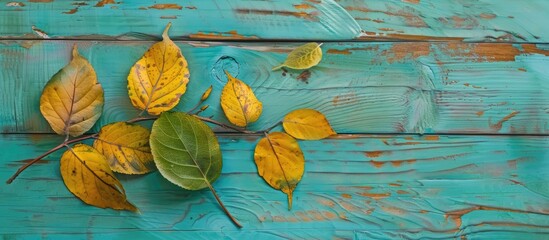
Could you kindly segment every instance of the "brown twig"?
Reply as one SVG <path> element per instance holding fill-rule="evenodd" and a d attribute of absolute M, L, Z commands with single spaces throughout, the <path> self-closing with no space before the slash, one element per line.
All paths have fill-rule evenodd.
<path fill-rule="evenodd" d="M 60 144 L 55 147 L 54 147 L 31 161 L 22 166 L 6 181 L 7 184 L 11 184 L 22 172 L 32 165 L 54 152 L 70 144 L 82 141 L 88 139 L 97 137 L 98 134 L 92 134 L 70 140 L 66 140 Z"/>
<path fill-rule="evenodd" d="M 96 133 L 94 134 L 88 135 L 77 138 L 71 140 L 65 139 L 65 141 L 49 150 L 48 151 L 22 166 L 5 182 L 10 185 L 22 172 L 32 165 L 54 152 L 70 144 L 97 137 L 99 135 Z M 248 134 L 267 133 L 279 124 L 281 123 L 279 121 L 274 125 L 266 130 L 262 131 L 251 131 L 236 127 L 231 126 L 217 121 L 210 118 L 194 115 L 194 116 L 203 121 L 211 123 L 227 129 L 233 130 L 242 133 Z M 144 121 L 155 120 L 159 117 L 154 116 L 144 117 L 139 116 L 125 122 L 134 123 Z"/>
<path fill-rule="evenodd" d="M 203 121 L 211 123 L 227 129 L 229 129 L 243 133 L 249 134 L 258 133 L 256 132 L 250 131 L 240 128 L 231 126 L 217 121 L 210 118 L 200 116 L 196 115 L 192 115 L 199 119 Z"/>
<path fill-rule="evenodd" d="M 127 121 L 125 122 L 130 123 L 134 123 L 143 121 L 154 120 L 155 120 L 159 117 L 151 116 L 149 117 L 137 117 Z"/>

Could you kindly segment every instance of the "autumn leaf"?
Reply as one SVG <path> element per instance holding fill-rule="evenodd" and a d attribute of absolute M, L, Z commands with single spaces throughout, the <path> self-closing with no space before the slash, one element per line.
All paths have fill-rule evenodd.
<path fill-rule="evenodd" d="M 94 148 L 96 149 L 106 157 L 112 171 L 127 174 L 143 174 L 154 170 L 153 159 L 149 145 L 149 139 L 150 131 L 147 129 L 137 124 L 122 122 L 115 122 L 102 127 L 94 143 Z"/>
<path fill-rule="evenodd" d="M 197 118 L 188 114 L 179 112 L 164 112 L 160 116 L 154 123 L 152 129 L 150 139 L 150 144 L 155 163 L 163 177 L 175 184 L 185 189 L 192 190 L 199 190 L 208 187 L 212 192 L 223 209 L 236 225 L 240 226 L 236 220 L 231 216 L 222 203 L 212 185 L 213 182 L 217 180 L 221 173 L 222 165 L 222 158 L 219 144 L 212 130 L 205 124 Z"/>
<path fill-rule="evenodd" d="M 304 172 L 304 156 L 296 140 L 292 137 L 285 133 L 278 132 L 274 132 L 267 135 L 259 141 L 255 149 L 254 155 L 254 159 L 257 166 L 259 175 L 272 187 L 286 193 L 288 197 L 288 209 L 291 209 L 292 205 L 292 198 L 293 192 L 301 178 Z"/>
<path fill-rule="evenodd" d="M 104 101 L 103 90 L 97 79 L 96 73 L 91 65 L 86 59 L 79 55 L 78 50 L 75 44 L 72 51 L 72 60 L 52 77 L 45 86 L 40 99 L 40 111 L 55 132 L 60 135 L 71 136 L 77 136 L 81 135 L 92 128 L 101 115 Z"/>
<path fill-rule="evenodd" d="M 248 125 L 249 123 L 254 122 L 258 119 L 262 111 L 262 104 L 256 97 L 250 87 L 240 80 L 231 76 L 226 70 L 225 72 L 228 77 L 228 82 L 224 87 L 221 94 L 221 106 L 228 120 L 233 124 L 237 126 L 244 127 Z"/>
<path fill-rule="evenodd" d="M 271 69 L 274 71 L 281 68 L 286 67 L 294 69 L 308 69 L 317 65 L 321 61 L 322 57 L 322 49 L 319 47 L 323 44 L 319 44 L 312 42 L 313 43 L 308 43 L 300 46 L 290 52 L 286 59 L 284 63 Z"/>
<path fill-rule="evenodd" d="M 189 79 L 189 72 L 186 60 L 182 55 L 178 46 L 169 38 L 168 33 L 171 23 L 169 23 L 163 33 L 163 40 L 150 47 L 140 60 L 139 59 L 131 69 L 128 78 L 128 94 L 133 105 L 137 108 L 147 112 L 152 115 L 158 115 L 163 112 L 174 108 L 179 102 L 181 96 L 185 93 Z"/>
<path fill-rule="evenodd" d="M 211 86 L 205 91 L 201 97 L 201 101 L 204 101 L 210 96 L 213 86 L 209 85 Z"/>
<path fill-rule="evenodd" d="M 138 211 L 134 205 L 127 201 L 125 192 L 123 186 L 113 174 L 104 156 L 92 147 L 84 144 L 76 144 L 73 148 L 69 148 L 61 157 L 60 165 L 61 175 L 66 186 L 72 193 L 84 202 L 91 205 L 102 208 L 110 208 L 118 210 Z"/>
<path fill-rule="evenodd" d="M 285 116 L 282 122 L 284 130 L 289 134 L 294 137 L 298 139 L 309 140 L 316 140 L 325 138 L 329 136 L 337 134 L 332 128 L 329 123 L 325 116 L 321 113 L 315 110 L 311 109 L 299 109 L 293 111 Z"/>

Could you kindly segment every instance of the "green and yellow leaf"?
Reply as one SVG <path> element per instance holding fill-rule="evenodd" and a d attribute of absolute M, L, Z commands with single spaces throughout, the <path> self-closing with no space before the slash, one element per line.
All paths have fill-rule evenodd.
<path fill-rule="evenodd" d="M 44 88 L 40 100 L 40 111 L 55 132 L 60 135 L 79 136 L 92 128 L 101 115 L 104 101 L 103 90 L 97 79 L 96 73 L 91 65 L 86 59 L 79 55 L 78 50 L 75 44 L 72 51 L 72 60 L 52 77 L 48 82 Z"/>
<path fill-rule="evenodd" d="M 153 157 L 149 145 L 149 139 L 150 131 L 147 129 L 137 124 L 122 122 L 115 122 L 102 127 L 94 143 L 94 148 L 96 149 L 106 157 L 112 171 L 127 174 L 144 174 L 154 170 L 154 166 Z"/>
<path fill-rule="evenodd" d="M 330 124 L 326 118 L 323 114 L 315 110 L 311 109 L 299 109 L 293 111 L 286 115 L 282 122 L 284 130 L 289 134 L 294 137 L 298 139 L 307 140 L 317 140 L 321 139 L 337 134 L 332 128 Z"/>
<path fill-rule="evenodd" d="M 294 69 L 308 69 L 317 65 L 321 61 L 322 57 L 322 49 L 319 47 L 323 44 L 318 44 L 314 42 L 308 43 L 300 46 L 290 52 L 286 59 L 284 63 L 271 69 L 273 70 L 277 70 L 283 67 L 286 67 Z"/>
<path fill-rule="evenodd" d="M 118 210 L 122 210 L 137 211 L 137 208 L 126 199 L 126 195 L 123 186 L 114 175 L 110 168 L 104 156 L 92 147 L 84 144 L 76 144 L 73 148 L 69 148 L 61 157 L 60 166 L 61 175 L 66 186 L 73 194 L 87 204 L 102 208 L 110 208 Z"/>
<path fill-rule="evenodd" d="M 304 172 L 304 168 L 305 162 L 303 154 L 296 140 L 292 137 L 285 133 L 278 132 L 274 132 L 267 135 L 259 141 L 255 149 L 254 155 L 254 159 L 257 166 L 259 175 L 272 187 L 286 193 L 288 197 L 288 208 L 291 209 L 292 205 L 292 198 L 293 192 L 300 180 Z"/>
<path fill-rule="evenodd" d="M 212 130 L 205 124 L 195 117 L 185 113 L 177 112 L 164 112 L 160 116 L 154 123 L 152 129 L 150 139 L 150 144 L 155 163 L 160 173 L 171 182 L 183 188 L 190 190 L 197 190 L 209 187 L 220 176 L 222 165 L 222 161 L 220 148 L 216 138 Z"/>
<path fill-rule="evenodd" d="M 262 103 L 258 100 L 249 86 L 240 80 L 231 76 L 226 70 L 225 72 L 228 77 L 228 82 L 224 87 L 221 94 L 221 106 L 228 120 L 233 124 L 237 126 L 244 127 L 258 119 L 262 111 Z"/>
<path fill-rule="evenodd" d="M 180 98 L 186 91 L 189 75 L 188 65 L 179 48 L 168 36 L 168 31 L 172 23 L 169 23 L 163 33 L 163 40 L 151 46 L 141 59 L 139 59 L 131 69 L 128 78 L 128 93 L 133 106 L 152 115 L 158 115 L 175 107 L 179 102 Z"/>

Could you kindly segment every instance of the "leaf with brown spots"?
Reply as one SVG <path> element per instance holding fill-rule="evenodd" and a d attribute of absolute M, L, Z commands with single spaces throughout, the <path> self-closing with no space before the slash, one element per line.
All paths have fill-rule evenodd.
<path fill-rule="evenodd" d="M 179 102 L 181 96 L 185 93 L 189 79 L 189 72 L 187 62 L 183 56 L 178 46 L 169 38 L 168 33 L 171 23 L 169 23 L 163 33 L 163 40 L 150 47 L 140 60 L 139 59 L 131 69 L 128 78 L 128 93 L 133 106 L 152 115 L 158 115 L 175 107 Z"/>
<path fill-rule="evenodd" d="M 153 158 L 149 144 L 150 131 L 147 129 L 137 124 L 122 122 L 116 122 L 102 127 L 94 143 L 94 148 L 95 148 L 106 157 L 112 171 L 127 174 L 144 174 L 154 170 Z"/>
<path fill-rule="evenodd" d="M 127 201 L 125 192 L 122 185 L 112 172 L 104 156 L 92 147 L 84 144 L 78 144 L 73 147 L 69 147 L 67 151 L 61 156 L 60 167 L 61 175 L 66 186 L 70 192 L 87 204 L 102 208 L 110 208 L 120 210 L 139 211 L 134 205 Z"/>
<path fill-rule="evenodd" d="M 81 135 L 90 129 L 100 117 L 102 112 L 104 101 L 103 90 L 100 84 L 98 83 L 96 74 L 92 66 L 86 59 L 79 55 L 78 50 L 75 44 L 72 53 L 72 60 L 52 77 L 45 86 L 40 99 L 40 111 L 55 132 L 60 135 L 71 136 L 77 136 Z"/>
<path fill-rule="evenodd" d="M 254 159 L 257 166 L 259 175 L 272 187 L 280 190 L 288 195 L 288 208 L 291 209 L 292 205 L 292 198 L 293 192 L 301 178 L 304 172 L 304 168 L 305 162 L 303 154 L 296 140 L 288 134 L 279 132 L 275 132 L 267 135 L 258 142 L 254 152 Z"/>
<path fill-rule="evenodd" d="M 228 77 L 228 82 L 223 89 L 221 95 L 221 106 L 228 120 L 233 124 L 237 126 L 244 127 L 248 125 L 248 123 L 255 122 L 259 117 L 262 111 L 262 104 L 256 97 L 250 87 L 240 80 L 231 76 L 226 70 L 225 72 Z"/>
<path fill-rule="evenodd" d="M 337 134 L 332 128 L 330 124 L 324 115 L 318 111 L 311 109 L 299 109 L 293 111 L 286 115 L 282 122 L 284 130 L 293 137 L 304 140 L 317 140 L 325 138 Z"/>

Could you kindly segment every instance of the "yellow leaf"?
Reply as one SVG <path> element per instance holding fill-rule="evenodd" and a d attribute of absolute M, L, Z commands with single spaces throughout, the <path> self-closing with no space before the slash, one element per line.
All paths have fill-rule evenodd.
<path fill-rule="evenodd" d="M 201 97 L 201 101 L 205 101 L 210 95 L 213 87 L 211 85 L 203 94 Z"/>
<path fill-rule="evenodd" d="M 273 70 L 277 70 L 283 67 L 286 67 L 294 69 L 308 69 L 317 65 L 321 61 L 322 57 L 322 49 L 319 47 L 323 44 L 318 44 L 314 42 L 308 43 L 300 46 L 290 52 L 286 59 L 284 63 L 271 69 Z"/>
<path fill-rule="evenodd" d="M 172 23 L 169 23 L 163 33 L 163 40 L 150 47 L 140 60 L 139 59 L 131 69 L 128 78 L 128 93 L 133 106 L 152 115 L 158 115 L 163 112 L 174 108 L 179 102 L 181 96 L 185 93 L 189 77 L 189 72 L 186 60 L 182 55 L 178 46 L 169 38 L 167 33 Z"/>
<path fill-rule="evenodd" d="M 316 140 L 325 138 L 329 136 L 337 134 L 332 128 L 329 123 L 325 116 L 321 113 L 315 110 L 311 109 L 297 109 L 286 115 L 282 122 L 285 131 L 292 136 L 299 139 L 308 140 Z"/>
<path fill-rule="evenodd" d="M 103 127 L 99 133 L 97 138 L 94 143 L 94 148 L 96 149 L 106 157 L 112 171 L 127 174 L 142 174 L 150 172 L 154 169 L 153 157 L 149 145 L 149 139 L 150 131 L 147 129 L 137 124 L 122 122 L 116 122 Z"/>
<path fill-rule="evenodd" d="M 104 156 L 92 147 L 84 144 L 76 144 L 73 148 L 69 148 L 61 157 L 60 166 L 61 174 L 66 187 L 76 196 L 84 202 L 91 205 L 102 208 L 110 208 L 118 210 L 138 211 L 136 207 L 127 201 L 123 186 L 113 174 Z"/>
<path fill-rule="evenodd" d="M 223 89 L 221 95 L 221 106 L 228 120 L 233 124 L 237 126 L 244 127 L 248 125 L 248 123 L 255 122 L 259 117 L 262 111 L 262 104 L 256 97 L 250 87 L 240 80 L 231 76 L 226 70 L 225 72 L 228 77 L 228 82 Z"/>
<path fill-rule="evenodd" d="M 291 209 L 292 205 L 292 196 L 293 192 L 301 178 L 304 172 L 304 166 L 305 162 L 303 154 L 296 140 L 292 137 L 285 133 L 275 132 L 267 135 L 259 141 L 255 149 L 254 155 L 254 159 L 257 166 L 259 175 L 272 187 L 280 190 L 288 195 L 288 208 Z"/>
<path fill-rule="evenodd" d="M 90 63 L 84 58 L 80 56 L 76 45 L 74 45 L 72 52 L 72 60 L 52 77 L 45 86 L 40 99 L 40 110 L 42 114 L 56 133 L 62 135 L 79 136 L 89 130 L 101 116 L 104 101 L 103 90 L 97 79 L 96 73 Z"/>

